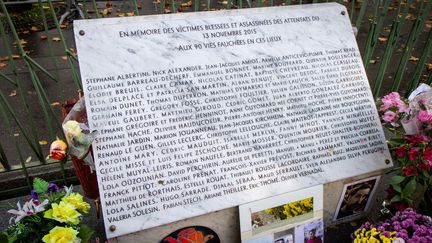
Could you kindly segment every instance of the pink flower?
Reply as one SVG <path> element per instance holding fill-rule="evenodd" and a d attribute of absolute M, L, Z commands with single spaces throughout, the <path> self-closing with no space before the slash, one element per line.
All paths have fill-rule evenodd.
<path fill-rule="evenodd" d="M 382 98 L 381 100 L 383 104 L 380 106 L 380 110 L 383 111 L 384 111 L 392 107 L 396 107 L 400 104 L 404 104 L 403 103 L 400 99 L 400 95 L 396 92 L 392 92 Z"/>
<path fill-rule="evenodd" d="M 409 106 L 404 103 L 401 103 L 397 105 L 398 109 L 398 112 L 403 113 L 409 113 L 410 111 L 410 110 Z"/>
<path fill-rule="evenodd" d="M 397 148 L 396 148 L 395 152 L 398 157 L 403 157 L 406 153 L 407 150 L 402 146 L 401 146 Z"/>
<path fill-rule="evenodd" d="M 414 174 L 415 175 L 416 175 L 417 177 L 418 173 L 414 167 L 415 166 L 409 165 L 411 166 L 403 167 L 402 171 L 404 172 L 406 176 L 410 176 Z"/>
<path fill-rule="evenodd" d="M 383 120 L 387 122 L 391 122 L 394 121 L 395 117 L 396 117 L 396 113 L 391 111 L 387 111 L 384 113 Z"/>
<path fill-rule="evenodd" d="M 396 106 L 402 102 L 400 98 L 400 96 L 398 92 L 392 92 L 382 98 L 382 101 L 384 105 L 395 106 Z"/>
<path fill-rule="evenodd" d="M 418 113 L 417 117 L 419 121 L 427 123 L 432 121 L 432 114 L 431 114 L 426 110 L 422 110 Z"/>
<path fill-rule="evenodd" d="M 379 110 L 382 111 L 388 110 L 390 107 L 390 105 L 388 104 L 384 104 L 380 106 Z"/>
<path fill-rule="evenodd" d="M 419 156 L 419 148 L 413 148 L 408 152 L 408 156 L 409 160 L 413 161 L 417 159 Z"/>

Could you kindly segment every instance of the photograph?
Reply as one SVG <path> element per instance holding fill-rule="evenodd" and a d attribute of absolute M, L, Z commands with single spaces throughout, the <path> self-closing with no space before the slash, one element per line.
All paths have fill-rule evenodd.
<path fill-rule="evenodd" d="M 250 240 L 262 241 L 270 236 L 272 240 L 270 243 L 278 242 L 289 243 L 296 242 L 294 231 L 295 227 L 317 219 L 322 217 L 323 203 L 323 186 L 319 185 L 312 187 L 287 193 L 245 204 L 239 206 L 240 226 L 242 242 L 247 242 Z"/>
<path fill-rule="evenodd" d="M 320 243 L 324 242 L 324 225 L 322 217 L 321 219 L 307 223 L 307 224 L 300 225 L 295 228 L 295 243 Z"/>
<path fill-rule="evenodd" d="M 252 213 L 251 220 L 252 228 L 258 228 L 267 225 L 273 224 L 278 222 L 309 213 L 313 211 L 313 197 L 304 198 L 304 199 L 270 208 L 257 212 Z"/>
<path fill-rule="evenodd" d="M 294 228 L 293 228 L 279 232 L 274 233 L 274 243 L 294 243 Z"/>
<path fill-rule="evenodd" d="M 322 243 L 323 241 L 323 222 L 321 221 L 317 221 L 304 226 L 304 243 Z"/>
<path fill-rule="evenodd" d="M 375 191 L 379 183 L 380 176 L 375 176 L 344 185 L 344 188 L 335 213 L 333 221 L 342 219 L 354 217 L 365 213 L 368 209 L 372 200 Z"/>

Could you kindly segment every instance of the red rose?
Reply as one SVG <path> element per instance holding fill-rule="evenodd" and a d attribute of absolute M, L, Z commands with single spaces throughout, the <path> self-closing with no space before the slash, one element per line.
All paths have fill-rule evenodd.
<path fill-rule="evenodd" d="M 408 151 L 408 156 L 409 160 L 413 161 L 417 159 L 419 156 L 419 148 L 411 148 L 409 152 Z"/>
<path fill-rule="evenodd" d="M 409 207 L 409 205 L 403 202 L 396 202 L 391 205 L 397 210 L 400 211 L 402 211 Z"/>
<path fill-rule="evenodd" d="M 405 136 L 405 138 L 409 141 L 413 143 L 428 142 L 428 138 L 424 135 L 420 134 L 419 135 L 409 136 Z"/>
<path fill-rule="evenodd" d="M 410 176 L 414 174 L 415 175 L 416 175 L 417 177 L 418 173 L 414 167 L 415 166 L 410 165 L 410 166 L 403 167 L 402 171 L 404 172 L 406 176 Z"/>
<path fill-rule="evenodd" d="M 57 139 L 51 144 L 50 149 L 50 153 L 49 157 L 56 160 L 61 160 L 67 156 L 67 155 L 66 151 L 67 147 L 66 143 L 59 139 Z"/>
<path fill-rule="evenodd" d="M 430 170 L 431 166 L 432 165 L 428 162 L 426 163 L 420 162 L 418 166 L 418 168 L 421 172 L 422 170 L 428 172 Z"/>
<path fill-rule="evenodd" d="M 398 157 L 401 157 L 405 156 L 407 150 L 402 146 L 399 146 L 401 147 L 396 148 L 395 152 Z"/>
<path fill-rule="evenodd" d="M 432 147 L 428 147 L 424 149 L 423 155 L 424 159 L 430 162 L 432 162 Z"/>
<path fill-rule="evenodd" d="M 387 193 L 387 199 L 390 199 L 394 197 L 396 191 L 395 191 L 391 185 L 385 190 Z"/>

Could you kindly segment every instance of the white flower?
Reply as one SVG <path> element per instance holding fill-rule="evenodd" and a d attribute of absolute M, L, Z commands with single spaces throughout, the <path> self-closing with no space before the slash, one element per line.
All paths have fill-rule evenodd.
<path fill-rule="evenodd" d="M 34 201 L 33 200 L 32 198 L 31 200 L 27 202 L 21 207 L 20 202 L 17 203 L 17 206 L 18 210 L 12 209 L 7 211 L 7 212 L 15 215 L 15 217 L 11 217 L 9 221 L 10 225 L 11 224 L 13 219 L 16 222 L 27 216 L 39 213 L 45 211 L 45 205 L 49 204 L 49 202 L 46 198 L 41 204 L 38 200 Z"/>
<path fill-rule="evenodd" d="M 79 123 L 78 122 L 73 120 L 70 120 L 63 124 L 63 129 L 65 134 L 69 141 L 72 141 L 72 138 L 80 136 L 82 134 L 82 130 Z"/>
<path fill-rule="evenodd" d="M 65 193 L 66 191 L 65 197 L 70 195 L 73 191 L 73 185 L 69 186 L 71 187 L 64 186 L 64 187 Z"/>

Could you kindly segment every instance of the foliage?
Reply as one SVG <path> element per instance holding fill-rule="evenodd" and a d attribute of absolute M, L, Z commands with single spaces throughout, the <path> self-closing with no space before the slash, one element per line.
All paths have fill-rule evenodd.
<path fill-rule="evenodd" d="M 17 205 L 18 209 L 12 209 L 7 212 L 15 215 L 10 219 L 10 223 L 15 222 L 10 227 L 0 234 L 0 242 L 51 242 L 86 242 L 94 232 L 86 226 L 80 223 L 82 216 L 88 212 L 90 205 L 84 201 L 80 194 L 72 192 L 72 187 L 61 189 L 56 185 L 52 183 L 51 184 L 41 179 L 35 178 L 33 184 L 33 189 L 31 192 L 31 199 L 22 206 L 18 201 Z"/>

